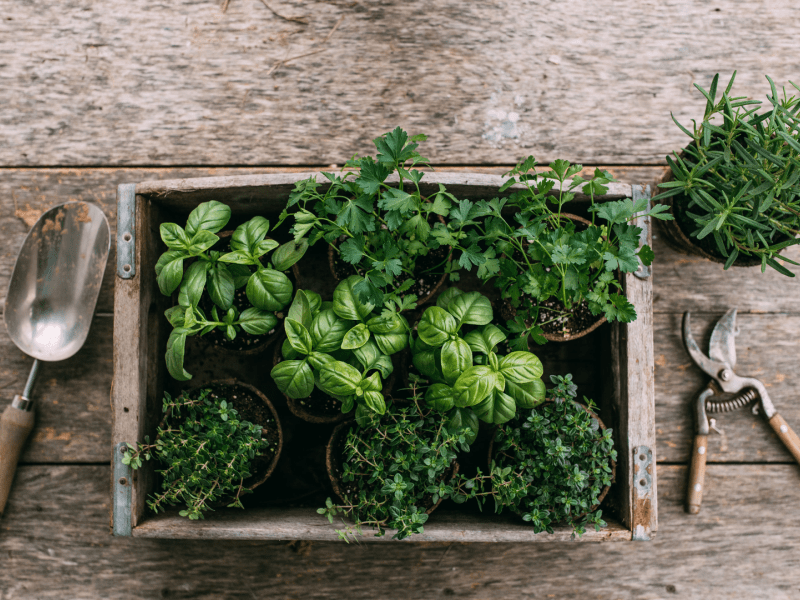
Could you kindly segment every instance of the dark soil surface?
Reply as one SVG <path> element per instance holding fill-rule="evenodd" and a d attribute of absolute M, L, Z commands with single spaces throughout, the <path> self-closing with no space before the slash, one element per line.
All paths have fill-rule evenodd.
<path fill-rule="evenodd" d="M 444 274 L 444 265 L 450 251 L 449 247 L 441 247 L 432 250 L 426 255 L 418 257 L 414 266 L 414 276 L 415 282 L 405 294 L 414 294 L 421 300 L 427 298 L 440 282 Z M 334 251 L 333 266 L 335 278 L 340 281 L 354 274 L 354 266 L 341 259 L 339 253 Z M 395 279 L 395 285 L 399 286 L 410 277 L 405 272 Z M 363 276 L 364 270 L 359 268 L 356 272 Z"/>
<path fill-rule="evenodd" d="M 589 328 L 600 319 L 602 315 L 596 316 L 592 314 L 585 301 L 574 308 L 571 314 L 559 316 L 564 310 L 563 304 L 555 299 L 550 299 L 541 304 L 537 323 L 545 323 L 541 326 L 545 333 L 557 335 L 573 336 Z M 550 323 L 545 322 L 555 318 L 556 320 Z"/>
<path fill-rule="evenodd" d="M 238 413 L 241 419 L 262 426 L 262 438 L 268 441 L 270 446 L 264 453 L 255 457 L 251 462 L 251 477 L 245 481 L 245 487 L 254 484 L 265 471 L 269 469 L 278 446 L 280 437 L 277 423 L 271 410 L 261 399 L 244 387 L 236 385 L 223 385 L 217 384 L 210 386 L 211 392 L 209 396 L 217 401 L 226 400 Z"/>

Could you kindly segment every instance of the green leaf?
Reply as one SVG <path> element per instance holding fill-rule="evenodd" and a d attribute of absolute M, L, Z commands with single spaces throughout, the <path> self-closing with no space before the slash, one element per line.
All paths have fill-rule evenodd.
<path fill-rule="evenodd" d="M 295 298 L 290 307 L 286 317 L 292 319 L 301 324 L 308 330 L 310 330 L 312 326 L 312 312 L 308 296 L 304 290 L 298 290 L 295 294 Z"/>
<path fill-rule="evenodd" d="M 503 374 L 507 381 L 512 381 L 520 384 L 534 381 L 542 377 L 543 371 L 543 367 L 541 361 L 533 354 L 529 352 L 519 351 L 515 351 L 501 358 L 499 362 L 499 370 Z"/>
<path fill-rule="evenodd" d="M 357 275 L 352 275 L 338 284 L 333 295 L 333 309 L 338 316 L 344 319 L 355 321 L 364 321 L 371 313 L 375 306 L 370 303 L 364 303 L 359 300 L 353 288 L 365 279 Z"/>
<path fill-rule="evenodd" d="M 518 407 L 525 409 L 531 409 L 545 401 L 546 389 L 544 382 L 540 379 L 524 383 L 517 383 L 506 377 L 505 393 L 512 397 Z"/>
<path fill-rule="evenodd" d="M 306 360 L 284 360 L 274 367 L 271 372 L 271 376 L 274 381 L 281 392 L 294 399 L 308 398 L 313 391 L 314 383 L 314 378 L 313 373 Z"/>
<path fill-rule="evenodd" d="M 359 188 L 369 195 L 374 195 L 379 191 L 381 183 L 387 178 L 391 171 L 382 164 L 376 162 L 370 157 L 365 157 L 360 159 L 359 164 L 360 170 L 359 175 L 355 181 Z"/>
<path fill-rule="evenodd" d="M 193 255 L 198 255 L 215 245 L 219 241 L 219 237 L 210 232 L 203 230 L 199 230 L 191 239 L 189 251 Z"/>
<path fill-rule="evenodd" d="M 448 431 L 454 434 L 460 434 L 467 429 L 471 432 L 465 436 L 468 444 L 473 444 L 477 438 L 480 426 L 478 418 L 474 411 L 470 408 L 462 408 L 456 407 L 450 412 L 445 425 Z"/>
<path fill-rule="evenodd" d="M 494 390 L 497 380 L 496 373 L 486 366 L 471 366 L 461 374 L 453 386 L 455 397 L 455 404 L 459 407 L 474 406 L 483 400 Z"/>
<path fill-rule="evenodd" d="M 392 355 L 404 349 L 407 344 L 407 337 L 405 333 L 392 333 L 388 334 L 372 334 L 380 350 L 387 356 Z"/>
<path fill-rule="evenodd" d="M 312 368 L 312 369 L 319 371 L 325 366 L 337 362 L 335 358 L 328 354 L 320 352 L 311 352 L 308 356 L 308 361 Z"/>
<path fill-rule="evenodd" d="M 321 311 L 314 317 L 310 331 L 315 351 L 326 353 L 334 352 L 340 349 L 345 335 L 351 327 L 351 323 L 341 319 L 336 315 L 332 309 L 327 309 Z"/>
<path fill-rule="evenodd" d="M 156 266 L 157 274 L 157 283 L 162 294 L 169 296 L 176 290 L 181 283 L 183 276 L 183 256 L 185 256 L 181 251 L 173 250 L 165 253 L 161 256 Z"/>
<path fill-rule="evenodd" d="M 473 409 L 480 420 L 493 424 L 501 424 L 506 422 L 513 418 L 516 412 L 516 406 L 514 398 L 504 393 L 496 390 L 479 403 L 473 406 Z"/>
<path fill-rule="evenodd" d="M 339 252 L 342 259 L 346 262 L 350 264 L 356 265 L 360 262 L 364 255 L 363 250 L 363 242 L 350 237 L 339 245 Z"/>
<path fill-rule="evenodd" d="M 436 362 L 435 350 L 429 349 L 431 350 L 426 350 L 414 352 L 412 356 L 412 362 L 415 368 L 426 377 L 437 377 L 438 373 L 438 368 Z"/>
<path fill-rule="evenodd" d="M 233 233 L 230 244 L 232 250 L 239 251 L 248 252 L 255 255 L 258 244 L 264 239 L 269 230 L 269 223 L 263 216 L 256 216 L 239 226 Z"/>
<path fill-rule="evenodd" d="M 219 261 L 227 264 L 246 265 L 253 265 L 258 263 L 258 261 L 252 257 L 250 253 L 245 251 L 235 251 L 224 254 L 219 257 Z"/>
<path fill-rule="evenodd" d="M 234 280 L 232 275 L 224 264 L 218 263 L 208 270 L 207 284 L 209 295 L 213 303 L 222 309 L 226 311 L 232 307 L 235 290 Z"/>
<path fill-rule="evenodd" d="M 383 415 L 386 411 L 386 406 L 384 398 L 380 392 L 372 391 L 366 391 L 363 396 L 364 404 L 373 412 Z"/>
<path fill-rule="evenodd" d="M 176 328 L 171 332 L 167 342 L 167 346 L 165 358 L 168 371 L 173 378 L 179 381 L 186 381 L 192 378 L 192 375 L 187 372 L 184 368 L 184 362 L 185 346 L 187 335 L 187 330 L 183 328 Z"/>
<path fill-rule="evenodd" d="M 405 333 L 406 329 L 404 322 L 397 313 L 389 313 L 371 318 L 367 323 L 370 332 L 377 334 L 401 333 Z"/>
<path fill-rule="evenodd" d="M 190 265 L 186 272 L 181 287 L 185 287 L 188 300 L 192 306 L 197 306 L 200 301 L 206 283 L 207 273 L 211 265 L 208 261 L 198 260 Z"/>
<path fill-rule="evenodd" d="M 447 288 L 441 292 L 437 298 L 436 302 L 436 306 L 441 308 L 447 310 L 449 304 L 455 297 L 464 293 L 463 291 L 454 287 L 450 287 L 452 288 Z"/>
<path fill-rule="evenodd" d="M 275 270 L 283 272 L 288 270 L 304 256 L 309 246 L 308 240 L 303 237 L 298 240 L 287 242 L 277 247 L 271 256 L 272 265 Z"/>
<path fill-rule="evenodd" d="M 467 369 L 472 366 L 472 352 L 469 345 L 462 339 L 458 338 L 454 340 L 448 340 L 443 344 L 441 352 L 441 366 L 442 372 L 448 385 L 454 385 L 459 376 Z"/>
<path fill-rule="evenodd" d="M 436 306 L 427 308 L 423 315 L 418 326 L 418 334 L 420 339 L 427 344 L 433 347 L 440 347 L 450 336 L 455 335 L 458 329 L 458 325 L 456 321 L 450 313 Z"/>
<path fill-rule="evenodd" d="M 169 249 L 180 250 L 189 250 L 191 243 L 185 231 L 178 225 L 174 223 L 162 223 L 160 226 L 160 234 L 163 241 Z"/>
<path fill-rule="evenodd" d="M 255 307 L 263 310 L 278 311 L 284 308 L 292 299 L 292 284 L 286 275 L 273 269 L 261 268 L 250 277 L 247 285 L 246 292 L 248 299 Z"/>
<path fill-rule="evenodd" d="M 200 204 L 189 214 L 186 227 L 186 233 L 190 236 L 194 236 L 198 231 L 203 230 L 213 233 L 219 232 L 229 221 L 231 214 L 230 208 L 224 204 L 217 201 L 209 201 Z"/>
<path fill-rule="evenodd" d="M 477 325 L 485 325 L 491 322 L 493 315 L 491 303 L 488 298 L 477 292 L 468 292 L 454 297 L 448 305 L 447 311 L 456 318 L 459 327 L 464 324 Z"/>
<path fill-rule="evenodd" d="M 274 313 L 251 307 L 244 310 L 239 317 L 238 323 L 244 331 L 252 335 L 263 335 L 268 333 L 276 326 L 278 321 Z"/>
<path fill-rule="evenodd" d="M 452 388 L 447 385 L 439 383 L 434 383 L 426 389 L 425 398 L 426 404 L 430 407 L 440 412 L 446 412 L 454 407 L 454 393 Z"/>
<path fill-rule="evenodd" d="M 417 144 L 412 142 L 406 145 L 408 138 L 408 134 L 399 127 L 381 137 L 377 138 L 373 141 L 379 153 L 377 157 L 380 163 L 392 165 L 392 166 L 402 164 L 414 156 Z"/>
<path fill-rule="evenodd" d="M 367 327 L 364 323 L 358 323 L 347 332 L 343 338 L 341 348 L 345 350 L 351 350 L 362 347 L 370 338 L 370 333 Z"/>
<path fill-rule="evenodd" d="M 305 355 L 310 354 L 313 348 L 313 344 L 310 333 L 300 322 L 290 318 L 285 318 L 285 330 L 289 341 L 293 349 L 298 352 Z"/>
<path fill-rule="evenodd" d="M 650 246 L 645 243 L 637 253 L 637 255 L 641 261 L 644 266 L 650 266 L 652 263 L 655 257 L 654 253 Z"/>
<path fill-rule="evenodd" d="M 327 394 L 335 396 L 347 396 L 355 393 L 356 388 L 362 379 L 361 373 L 357 369 L 346 363 L 338 361 L 324 366 L 321 370 L 318 384 L 321 390 Z"/>

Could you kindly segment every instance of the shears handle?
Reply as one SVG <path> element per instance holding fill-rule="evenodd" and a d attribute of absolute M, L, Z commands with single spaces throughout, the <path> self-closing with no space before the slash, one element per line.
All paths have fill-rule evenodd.
<path fill-rule="evenodd" d="M 798 463 L 800 463 L 800 439 L 796 433 L 791 429 L 783 418 L 777 412 L 769 419 L 769 423 L 773 429 Z"/>
<path fill-rule="evenodd" d="M 686 505 L 686 510 L 691 514 L 698 514 L 702 501 L 704 481 L 706 468 L 708 435 L 702 434 L 696 434 L 694 439 L 689 471 L 689 476 Z"/>

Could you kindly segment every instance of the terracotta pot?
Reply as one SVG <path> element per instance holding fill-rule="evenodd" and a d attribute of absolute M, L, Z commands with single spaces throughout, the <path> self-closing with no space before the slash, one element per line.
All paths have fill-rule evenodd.
<path fill-rule="evenodd" d="M 495 435 L 492 435 L 489 445 L 487 460 L 488 472 L 491 472 L 491 465 L 495 455 L 494 449 L 495 439 Z M 596 419 L 601 430 L 605 431 L 606 427 L 600 418 L 594 412 L 590 410 L 584 405 L 578 402 L 573 402 L 585 411 L 590 414 L 592 418 Z M 609 492 L 611 485 L 607 485 L 603 489 L 598 497 L 597 503 L 590 508 L 588 512 L 592 512 L 598 508 Z M 612 471 L 611 476 L 612 484 L 616 474 L 616 462 L 611 458 L 611 467 Z M 515 507 L 511 507 L 512 511 L 518 514 L 522 513 Z M 584 513 L 577 517 L 580 518 L 588 513 Z M 553 402 L 549 399 L 544 402 Z M 531 486 L 536 485 L 532 482 Z M 496 434 L 497 429 L 494 430 Z"/>
<path fill-rule="evenodd" d="M 447 278 L 447 274 L 445 272 L 431 289 L 429 293 L 423 297 L 419 297 L 417 301 L 417 307 L 422 306 L 431 300 L 438 292 L 444 284 Z M 328 260 L 330 271 L 334 279 L 338 283 L 342 279 L 336 274 L 335 264 L 338 254 L 333 243 L 328 248 Z M 450 247 L 446 247 L 449 248 L 447 262 L 451 262 L 452 258 L 450 251 Z M 444 224 L 445 222 L 441 215 L 437 215 L 439 221 Z M 413 293 L 413 286 L 407 293 Z M 336 244 L 340 243 L 343 240 L 338 240 Z"/>
<path fill-rule="evenodd" d="M 710 241 L 713 246 L 709 245 L 705 248 L 689 237 L 689 232 L 685 232 L 681 225 L 689 200 L 683 193 L 660 200 L 662 203 L 670 207 L 670 211 L 675 219 L 667 221 L 659 220 L 659 226 L 663 234 L 663 238 L 671 248 L 683 254 L 701 257 L 722 264 L 727 263 L 727 258 L 722 256 L 718 251 L 713 237 L 703 238 Z M 745 256 L 740 254 L 733 263 L 733 266 L 743 267 L 761 266 L 761 259 L 753 256 Z M 662 177 L 657 183 L 665 183 L 675 180 L 671 168 L 667 167 Z M 684 156 L 683 151 L 680 156 Z"/>
<path fill-rule="evenodd" d="M 308 422 L 324 424 L 339 423 L 347 419 L 352 417 L 353 411 L 346 413 L 339 411 L 335 414 L 319 414 L 309 408 L 315 404 L 315 398 L 317 404 L 331 397 L 325 394 L 315 386 L 309 398 L 309 403 L 303 402 L 307 399 L 294 399 L 285 394 L 283 394 L 287 401 L 287 404 L 291 412 L 296 416 Z M 280 363 L 283 359 L 281 352 L 282 344 L 285 338 L 285 333 L 281 333 L 276 342 L 273 354 L 273 367 Z M 384 396 L 389 397 L 395 381 L 395 371 L 393 370 L 388 379 L 384 380 L 382 392 Z"/>
<path fill-rule="evenodd" d="M 274 421 L 275 427 L 271 430 L 277 430 L 278 437 L 277 448 L 271 461 L 257 469 L 244 483 L 244 487 L 250 490 L 255 489 L 267 480 L 274 471 L 279 459 L 283 446 L 283 432 L 278 413 L 266 395 L 253 386 L 235 379 L 213 380 L 206 384 L 189 388 L 186 392 L 190 394 L 202 389 L 211 389 L 213 394 L 215 388 L 219 389 L 222 386 L 233 386 L 243 389 L 253 398 L 261 401 L 266 406 Z M 231 403 L 243 419 L 262 426 L 262 429 L 268 429 L 265 425 L 249 414 L 246 408 L 242 409 L 236 404 L 236 400 L 231 398 L 224 398 Z M 222 501 L 213 506 L 226 506 L 229 502 Z M 162 427 L 166 421 L 166 415 L 158 426 Z"/>
<path fill-rule="evenodd" d="M 341 423 L 334 429 L 332 433 L 326 449 L 326 464 L 331 483 L 335 494 L 341 503 L 345 503 L 345 496 L 344 483 L 341 479 L 341 474 L 342 470 L 341 463 L 342 450 L 344 445 L 347 434 L 357 422 L 351 420 Z M 459 473 L 459 464 L 454 460 L 449 469 L 445 474 L 444 478 L 451 480 Z M 429 506 L 425 509 L 426 514 L 430 514 L 442 504 L 443 499 L 441 497 L 434 505 L 431 495 L 427 503 Z"/>
<path fill-rule="evenodd" d="M 603 315 L 595 317 L 597 318 L 590 326 L 575 333 L 571 332 L 566 334 L 562 333 L 551 333 L 545 332 L 543 335 L 548 341 L 561 342 L 569 341 L 580 338 L 595 330 L 601 325 L 606 322 L 606 317 Z M 500 310 L 501 317 L 507 320 L 513 320 L 517 313 L 517 309 L 512 306 L 507 300 L 502 300 Z M 561 213 L 561 216 L 581 224 L 586 227 L 591 226 L 591 222 L 584 218 L 570 213 Z"/>

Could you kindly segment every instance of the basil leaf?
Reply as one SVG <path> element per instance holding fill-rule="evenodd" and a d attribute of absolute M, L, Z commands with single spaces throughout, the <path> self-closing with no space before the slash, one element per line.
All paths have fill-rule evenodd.
<path fill-rule="evenodd" d="M 252 335 L 263 335 L 269 333 L 277 324 L 278 320 L 274 313 L 251 307 L 243 311 L 239 317 L 239 324 L 244 331 Z"/>
<path fill-rule="evenodd" d="M 231 215 L 231 209 L 226 205 L 217 201 L 209 201 L 200 204 L 190 213 L 187 220 L 186 231 L 190 236 L 194 236 L 201 230 L 205 230 L 211 233 L 218 233 L 228 222 Z"/>
<path fill-rule="evenodd" d="M 347 350 L 351 350 L 362 347 L 370 339 L 370 333 L 367 327 L 364 323 L 359 323 L 350 329 L 345 335 L 343 339 L 341 348 Z"/>
<path fill-rule="evenodd" d="M 237 250 L 232 252 L 226 253 L 219 257 L 219 262 L 241 265 L 252 265 L 257 264 L 257 261 L 246 251 Z"/>
<path fill-rule="evenodd" d="M 235 290 L 233 277 L 224 264 L 218 263 L 209 270 L 209 276 L 207 284 L 209 295 L 213 303 L 226 311 L 232 307 Z"/>
<path fill-rule="evenodd" d="M 295 320 L 290 318 L 285 318 L 285 329 L 289 342 L 294 350 L 302 354 L 306 355 L 310 354 L 313 348 L 313 344 L 309 332 L 302 324 Z"/>
<path fill-rule="evenodd" d="M 208 231 L 200 230 L 192 237 L 189 250 L 192 255 L 198 255 L 215 245 L 219 241 L 219 237 Z"/>
<path fill-rule="evenodd" d="M 445 424 L 446 429 L 451 433 L 457 434 L 464 433 L 467 444 L 473 444 L 477 438 L 478 432 L 480 427 L 478 417 L 472 409 L 468 408 L 460 408 L 456 407 L 451 412 Z"/>
<path fill-rule="evenodd" d="M 455 398 L 455 404 L 459 407 L 474 406 L 491 394 L 495 387 L 497 379 L 496 373 L 486 366 L 472 366 L 463 372 L 456 381 L 453 387 Z"/>
<path fill-rule="evenodd" d="M 427 344 L 436 347 L 441 346 L 449 337 L 457 332 L 458 324 L 451 314 L 443 309 L 434 306 L 428 308 L 423 315 L 418 326 L 418 334 L 420 339 Z"/>
<path fill-rule="evenodd" d="M 454 390 L 448 385 L 438 383 L 434 383 L 426 389 L 425 398 L 426 404 L 430 407 L 441 412 L 446 412 L 454 407 Z"/>
<path fill-rule="evenodd" d="M 516 405 L 514 399 L 503 392 L 495 391 L 479 403 L 472 407 L 479 419 L 485 422 L 495 424 L 501 424 L 506 422 L 513 418 L 516 412 Z"/>
<path fill-rule="evenodd" d="M 457 319 L 459 328 L 462 324 L 480 325 L 485 325 L 491 322 L 493 317 L 493 312 L 490 300 L 478 292 L 469 292 L 454 297 L 448 306 L 447 311 Z"/>
<path fill-rule="evenodd" d="M 497 344 L 507 339 L 507 335 L 495 325 L 489 324 L 479 330 L 481 337 L 484 339 L 491 352 Z"/>
<path fill-rule="evenodd" d="M 232 236 L 230 245 L 232 250 L 247 252 L 254 255 L 256 254 L 257 246 L 265 237 L 269 230 L 269 223 L 263 216 L 256 216 L 236 228 Z"/>
<path fill-rule="evenodd" d="M 362 321 L 368 317 L 374 308 L 374 305 L 370 303 L 362 303 L 352 288 L 364 279 L 357 275 L 353 275 L 339 283 L 333 294 L 333 309 L 337 315 L 344 319 L 356 321 Z"/>
<path fill-rule="evenodd" d="M 307 398 L 312 393 L 314 385 L 314 377 L 311 369 L 305 360 L 284 360 L 274 367 L 271 372 L 271 376 L 281 392 L 294 399 Z"/>
<path fill-rule="evenodd" d="M 469 345 L 463 339 L 447 340 L 442 347 L 441 354 L 441 369 L 447 384 L 452 385 L 466 369 L 472 366 L 472 352 Z"/>
<path fill-rule="evenodd" d="M 506 379 L 519 383 L 524 383 L 533 381 L 540 378 L 543 373 L 543 367 L 541 361 L 533 354 L 529 352 L 519 351 L 515 351 L 501 358 L 499 362 L 499 371 L 504 375 Z"/>
<path fill-rule="evenodd" d="M 321 296 L 317 293 L 313 291 L 309 290 L 304 290 L 309 303 L 312 315 L 313 316 L 319 313 L 322 307 L 322 303 Z"/>
<path fill-rule="evenodd" d="M 185 258 L 189 258 L 189 256 L 184 250 L 166 250 L 159 258 L 155 266 L 155 272 L 158 277 L 166 265 L 175 260 Z"/>
<path fill-rule="evenodd" d="M 380 375 L 377 373 L 372 373 L 370 376 L 363 380 L 361 385 L 362 389 L 366 392 L 381 392 L 382 388 L 382 383 Z"/>
<path fill-rule="evenodd" d="M 183 253 L 180 253 L 181 258 L 173 258 L 167 262 L 167 258 L 161 265 L 160 272 L 157 277 L 157 283 L 162 294 L 169 296 L 177 289 L 180 284 L 183 277 Z M 161 257 L 167 256 L 168 252 Z"/>
<path fill-rule="evenodd" d="M 405 330 L 403 322 L 398 315 L 394 314 L 373 317 L 367 322 L 367 326 L 370 332 L 377 334 L 405 333 Z"/>
<path fill-rule="evenodd" d="M 173 378 L 179 381 L 186 381 L 192 378 L 192 375 L 187 372 L 184 367 L 185 344 L 188 331 L 184 328 L 176 328 L 171 332 L 167 342 L 167 346 L 165 358 L 168 371 Z"/>
<path fill-rule="evenodd" d="M 211 265 L 208 261 L 202 260 L 196 260 L 188 268 L 183 279 L 182 286 L 186 288 L 187 299 L 192 306 L 197 306 L 200 301 L 203 292 L 205 288 L 207 277 L 207 273 Z"/>
<path fill-rule="evenodd" d="M 364 403 L 370 410 L 381 415 L 385 414 L 386 408 L 384 397 L 380 392 L 368 391 L 363 394 Z"/>
<path fill-rule="evenodd" d="M 279 243 L 274 240 L 270 239 L 264 239 L 256 244 L 252 251 L 252 255 L 257 259 L 263 256 L 273 249 L 278 247 Z"/>
<path fill-rule="evenodd" d="M 289 338 L 285 338 L 282 343 L 281 350 L 281 354 L 284 359 L 302 359 L 303 355 L 295 351 L 288 339 Z"/>
<path fill-rule="evenodd" d="M 373 414 L 369 408 L 362 404 L 357 404 L 355 412 L 355 419 L 357 423 L 360 427 L 365 428 L 369 426 L 372 421 L 374 412 Z M 344 404 L 343 406 L 343 412 L 350 412 L 348 411 L 344 411 Z M 350 406 L 352 410 L 352 403 Z"/>
<path fill-rule="evenodd" d="M 191 243 L 185 231 L 178 225 L 174 223 L 162 223 L 160 226 L 160 236 L 169 249 L 182 250 L 189 250 Z"/>
<path fill-rule="evenodd" d="M 476 353 L 488 355 L 492 351 L 487 342 L 481 334 L 480 330 L 473 330 L 465 335 L 463 339 L 469 346 L 472 351 Z"/>
<path fill-rule="evenodd" d="M 418 371 L 425 376 L 433 378 L 437 376 L 437 367 L 435 357 L 435 351 L 433 350 L 426 351 L 413 354 L 412 359 L 413 364 Z"/>
<path fill-rule="evenodd" d="M 295 294 L 295 298 L 290 307 L 287 314 L 287 318 L 290 318 L 302 324 L 306 329 L 310 330 L 312 325 L 312 313 L 309 300 L 304 290 L 298 290 Z"/>
<path fill-rule="evenodd" d="M 337 396 L 345 396 L 352 395 L 355 391 L 357 386 L 361 381 L 361 374 L 357 369 L 346 363 L 339 361 L 324 366 L 321 370 L 319 381 L 319 387 L 325 393 Z"/>
<path fill-rule="evenodd" d="M 185 320 L 185 308 L 181 306 L 173 306 L 166 310 L 164 314 L 167 319 L 174 329 L 175 328 L 184 326 Z"/>
<path fill-rule="evenodd" d="M 314 345 L 314 349 L 318 352 L 333 352 L 340 349 L 345 335 L 352 325 L 349 322 L 338 318 L 332 309 L 322 311 L 313 319 L 310 331 Z"/>
<path fill-rule="evenodd" d="M 436 306 L 437 306 L 445 310 L 447 310 L 449 303 L 457 296 L 463 294 L 462 290 L 454 287 L 449 288 L 441 292 L 436 301 Z"/>
<path fill-rule="evenodd" d="M 382 354 L 373 339 L 369 339 L 367 342 L 358 348 L 353 350 L 354 355 L 362 366 L 363 371 L 368 371 L 375 363 Z"/>
<path fill-rule="evenodd" d="M 281 245 L 274 251 L 271 258 L 274 270 L 285 271 L 289 269 L 303 257 L 309 246 L 308 242 L 304 237 L 296 241 L 291 241 Z"/>
<path fill-rule="evenodd" d="M 245 266 L 240 264 L 228 263 L 227 268 L 233 277 L 235 289 L 239 289 L 247 284 L 251 275 L 250 269 Z"/>
<path fill-rule="evenodd" d="M 404 349 L 407 344 L 407 337 L 405 333 L 393 333 L 384 335 L 376 334 L 374 336 L 375 340 L 381 352 L 387 355 L 392 355 Z"/>
<path fill-rule="evenodd" d="M 544 382 L 540 379 L 524 383 L 517 383 L 508 378 L 506 380 L 505 392 L 514 399 L 517 406 L 524 409 L 531 409 L 545 401 L 546 389 Z"/>
<path fill-rule="evenodd" d="M 249 300 L 254 306 L 263 310 L 279 311 L 287 305 L 292 299 L 292 283 L 283 273 L 270 269 L 262 268 L 252 275 L 247 284 L 246 293 Z"/>
<path fill-rule="evenodd" d="M 335 358 L 328 354 L 319 352 L 312 352 L 308 356 L 309 362 L 313 369 L 319 371 L 325 366 L 332 363 L 336 362 Z"/>

